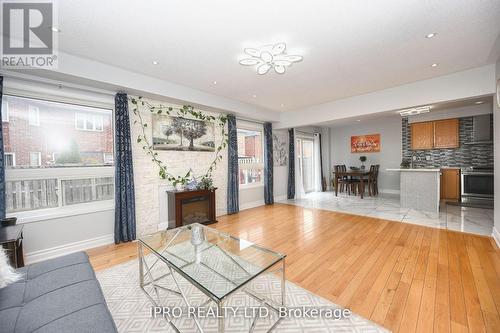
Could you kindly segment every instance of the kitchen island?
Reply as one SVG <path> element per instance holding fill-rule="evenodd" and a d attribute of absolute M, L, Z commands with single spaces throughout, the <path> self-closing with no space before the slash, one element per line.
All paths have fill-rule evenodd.
<path fill-rule="evenodd" d="M 400 172 L 400 204 L 402 208 L 412 208 L 418 210 L 439 213 L 440 193 L 440 169 L 429 169 L 425 168 L 415 169 L 408 168 L 408 169 L 400 168 L 402 169 L 386 169 L 390 172 Z"/>

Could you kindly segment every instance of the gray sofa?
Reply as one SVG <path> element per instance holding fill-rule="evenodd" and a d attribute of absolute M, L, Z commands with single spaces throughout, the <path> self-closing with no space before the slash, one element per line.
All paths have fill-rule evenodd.
<path fill-rule="evenodd" d="M 23 333 L 32 332 L 43 333 L 73 332 L 98 333 L 117 332 L 115 324 L 108 309 L 102 292 L 86 253 L 80 252 L 30 265 L 19 270 L 23 275 L 23 279 L 0 290 L 0 333 L 9 332 Z"/>

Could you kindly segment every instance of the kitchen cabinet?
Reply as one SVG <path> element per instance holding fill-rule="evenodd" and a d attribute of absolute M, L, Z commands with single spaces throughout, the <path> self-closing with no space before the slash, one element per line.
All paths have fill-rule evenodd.
<path fill-rule="evenodd" d="M 432 149 L 434 145 L 434 131 L 433 122 L 422 122 L 418 123 L 411 123 L 411 148 L 415 150 L 422 149 Z"/>
<path fill-rule="evenodd" d="M 459 148 L 459 119 L 447 119 L 445 120 L 434 121 L 434 148 Z"/>
<path fill-rule="evenodd" d="M 447 168 L 445 169 L 441 169 L 440 192 L 441 200 L 455 201 L 459 201 L 460 197 L 460 168 Z"/>
<path fill-rule="evenodd" d="M 449 119 L 434 121 L 414 123 L 410 124 L 411 130 L 411 149 L 416 150 L 451 148 L 459 148 L 459 120 L 455 118 L 456 119 Z"/>

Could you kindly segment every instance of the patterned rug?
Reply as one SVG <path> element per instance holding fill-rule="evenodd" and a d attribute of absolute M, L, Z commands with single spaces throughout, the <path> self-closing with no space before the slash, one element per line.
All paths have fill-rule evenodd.
<path fill-rule="evenodd" d="M 120 333 L 121 332 L 170 332 L 174 331 L 163 317 L 159 316 L 154 319 L 151 314 L 152 304 L 139 286 L 139 272 L 137 260 L 133 260 L 96 273 L 97 277 L 100 283 L 109 308 Z M 318 318 L 288 317 L 282 318 L 271 332 L 388 332 L 387 330 L 364 318 L 352 313 L 348 318 L 334 319 L 322 315 Z M 288 281 L 286 281 L 286 301 L 287 309 L 296 309 L 300 310 L 313 308 L 320 309 L 341 309 L 341 307 L 303 289 Z M 250 282 L 247 288 L 256 294 L 263 295 L 276 301 L 280 298 L 280 280 L 274 274 L 266 274 Z M 247 332 L 252 324 L 253 319 L 240 311 L 234 316 L 225 317 L 225 332 Z M 243 292 L 237 292 L 230 296 L 224 306 L 231 306 L 240 309 L 257 309 L 261 304 Z M 190 304 L 194 306 L 202 305 L 208 298 L 186 280 L 176 274 L 180 286 L 185 292 Z M 263 316 L 255 321 L 254 332 L 267 332 L 279 318 L 273 311 L 268 311 L 273 317 Z M 179 318 L 174 318 L 173 323 L 182 332 L 198 332 L 194 319 L 184 315 Z M 162 300 L 162 306 L 175 307 L 186 307 L 181 297 L 165 291 L 160 296 Z M 212 318 L 200 318 L 199 322 L 205 332 L 217 332 L 218 319 Z M 177 290 L 172 278 L 164 279 L 163 286 Z M 212 303 L 206 306 L 215 309 L 215 305 Z"/>

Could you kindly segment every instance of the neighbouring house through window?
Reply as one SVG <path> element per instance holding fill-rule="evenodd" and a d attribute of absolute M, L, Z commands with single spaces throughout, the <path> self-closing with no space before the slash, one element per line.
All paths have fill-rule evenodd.
<path fill-rule="evenodd" d="M 263 135 L 261 130 L 258 130 L 249 126 L 248 128 L 240 127 L 237 128 L 238 156 L 239 178 L 239 183 L 243 188 L 247 185 L 256 185 L 263 184 L 263 172 L 264 168 L 263 159 Z"/>
<path fill-rule="evenodd" d="M 94 131 L 103 131 L 103 124 L 104 120 L 102 115 L 98 114 L 86 113 L 75 113 L 75 128 L 79 130 Z"/>
<path fill-rule="evenodd" d="M 40 111 L 38 107 L 30 105 L 28 109 L 29 110 L 28 114 L 29 120 L 29 125 L 34 126 L 39 126 L 40 124 Z"/>
<path fill-rule="evenodd" d="M 4 152 L 4 165 L 6 168 L 10 168 L 14 166 L 15 166 L 15 154 L 13 153 Z"/>
<path fill-rule="evenodd" d="M 37 167 L 41 166 L 41 153 L 39 152 L 30 152 L 30 167 Z"/>
<path fill-rule="evenodd" d="M 9 120 L 9 106 L 7 102 L 8 101 L 2 100 L 2 110 L 1 108 L 2 116 L 2 122 L 8 122 Z"/>
<path fill-rule="evenodd" d="M 5 155 L 6 177 L 5 187 L 7 213 L 23 214 L 31 212 L 35 213 L 41 209 L 62 209 L 66 206 L 90 205 L 94 207 L 97 202 L 112 204 L 114 195 L 114 183 L 112 110 L 7 95 L 2 98 L 8 106 L 9 122 L 3 122 L 3 138 Z"/>

